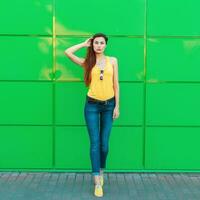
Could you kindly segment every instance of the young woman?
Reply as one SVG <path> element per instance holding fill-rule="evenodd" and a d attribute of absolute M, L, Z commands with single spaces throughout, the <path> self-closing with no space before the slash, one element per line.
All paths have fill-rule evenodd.
<path fill-rule="evenodd" d="M 118 71 L 118 65 L 117 58 L 108 56 L 106 56 L 104 52 L 108 42 L 108 38 L 105 34 L 101 33 L 97 33 L 90 38 L 79 44 L 72 46 L 68 48 L 64 51 L 65 55 L 69 58 L 74 62 L 84 68 L 84 81 L 86 86 L 89 86 L 89 89 L 87 93 L 86 98 L 84 110 L 84 115 L 90 139 L 90 156 L 92 168 L 92 174 L 94 178 L 94 182 L 95 186 L 94 191 L 94 195 L 99 197 L 103 197 L 103 188 L 102 188 L 104 180 L 103 177 L 103 171 L 106 166 L 106 159 L 108 154 L 109 138 L 112 126 L 113 120 L 119 117 L 119 94 Z M 83 47 L 88 47 L 87 52 L 86 58 L 77 57 L 74 52 Z"/>

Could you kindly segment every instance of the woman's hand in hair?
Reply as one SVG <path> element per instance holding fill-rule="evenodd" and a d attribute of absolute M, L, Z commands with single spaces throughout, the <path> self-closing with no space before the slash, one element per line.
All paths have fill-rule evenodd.
<path fill-rule="evenodd" d="M 91 41 L 92 37 L 91 37 L 87 39 L 83 42 L 83 43 L 85 47 L 89 47 L 91 45 Z"/>

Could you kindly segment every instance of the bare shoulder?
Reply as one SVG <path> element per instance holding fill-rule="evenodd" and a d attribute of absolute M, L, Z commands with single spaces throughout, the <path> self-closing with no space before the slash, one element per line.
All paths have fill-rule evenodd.
<path fill-rule="evenodd" d="M 116 65 L 118 61 L 117 58 L 112 56 L 112 58 L 110 55 L 110 60 L 113 66 L 114 65 L 115 67 L 115 63 Z"/>

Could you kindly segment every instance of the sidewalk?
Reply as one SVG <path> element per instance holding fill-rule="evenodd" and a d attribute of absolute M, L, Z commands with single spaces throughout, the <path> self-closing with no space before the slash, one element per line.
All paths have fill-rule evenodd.
<path fill-rule="evenodd" d="M 94 186 L 92 177 L 90 173 L 75 173 L 53 172 L 0 172 L 0 200 L 67 200 L 85 200 L 96 199 L 119 200 L 193 200 L 200 200 L 200 173 L 105 173 L 104 175 L 105 179 L 103 189 L 104 187 L 104 197 L 100 198 L 94 196 L 93 193 Z"/>

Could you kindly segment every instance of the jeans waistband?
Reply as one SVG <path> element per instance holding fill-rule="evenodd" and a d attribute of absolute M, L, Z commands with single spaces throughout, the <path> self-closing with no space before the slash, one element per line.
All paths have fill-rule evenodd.
<path fill-rule="evenodd" d="M 112 98 L 105 100 L 101 100 L 95 99 L 91 97 L 90 98 L 87 94 L 87 97 L 88 101 L 100 103 L 106 104 L 106 103 L 115 99 L 115 96 L 112 97 Z"/>

